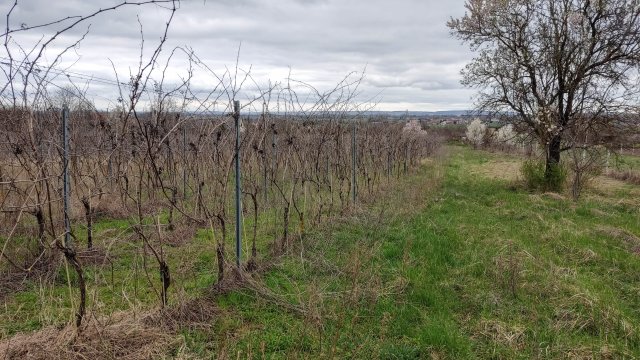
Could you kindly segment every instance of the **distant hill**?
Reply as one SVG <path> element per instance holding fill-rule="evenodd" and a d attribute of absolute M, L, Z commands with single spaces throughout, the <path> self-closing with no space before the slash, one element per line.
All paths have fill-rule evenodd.
<path fill-rule="evenodd" d="M 473 110 L 446 110 L 442 111 L 366 111 L 361 113 L 353 112 L 345 112 L 346 115 L 357 115 L 361 117 L 365 116 L 392 118 L 396 118 L 400 119 L 405 117 L 416 118 L 439 117 L 479 116 L 479 114 Z M 192 115 L 211 116 L 222 116 L 229 113 L 218 111 L 213 111 L 206 114 L 187 113 Z M 257 117 L 261 115 L 261 112 L 251 111 L 244 111 L 241 113 L 243 117 Z M 290 112 L 288 115 L 303 114 L 298 112 Z M 282 115 L 281 113 L 273 112 L 270 115 Z M 480 114 L 484 116 L 488 114 Z"/>
<path fill-rule="evenodd" d="M 392 117 L 401 117 L 405 116 L 414 117 L 445 116 L 466 116 L 477 115 L 476 111 L 470 110 L 446 110 L 442 111 L 370 111 L 365 114 L 372 115 L 378 115 Z"/>

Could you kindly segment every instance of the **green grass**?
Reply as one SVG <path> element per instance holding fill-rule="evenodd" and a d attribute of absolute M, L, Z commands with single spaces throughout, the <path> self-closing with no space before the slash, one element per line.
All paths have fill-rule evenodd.
<path fill-rule="evenodd" d="M 625 170 L 640 171 L 640 156 L 626 155 L 619 155 L 614 157 L 611 166 L 617 169 Z"/>
<path fill-rule="evenodd" d="M 640 243 L 635 243 L 640 233 L 639 187 L 628 185 L 606 191 L 591 190 L 577 203 L 565 197 L 531 193 L 516 183 L 469 169 L 491 169 L 492 165 L 522 159 L 451 146 L 445 159 L 429 162 L 401 181 L 396 189 L 360 206 L 358 210 L 315 227 L 301 239 L 294 233 L 291 252 L 272 260 L 269 268 L 258 277 L 265 290 L 240 289 L 215 298 L 220 311 L 209 330 L 181 329 L 186 352 L 198 358 L 218 357 L 411 359 L 434 358 L 468 359 L 501 358 L 640 358 Z M 210 231 L 200 229 L 191 243 L 179 248 L 169 248 L 167 255 L 182 290 L 190 296 L 199 296 L 215 283 L 215 258 Z M 43 298 L 34 289 L 13 296 L 0 318 L 4 334 L 33 329 L 62 319 L 36 322 L 31 314 Z M 115 277 L 121 286 L 113 292 L 109 284 L 97 286 L 106 271 L 88 270 L 92 289 L 97 289 L 106 310 L 130 306 L 117 295 L 132 290 L 130 270 L 138 260 L 133 255 L 122 256 Z M 140 279 L 137 306 L 153 304 L 155 296 Z M 259 233 L 260 254 L 266 254 L 272 228 Z M 50 299 L 64 299 L 69 290 L 59 285 Z M 7 317 L 21 303 L 23 307 L 22 317 Z M 266 214 L 260 221 L 271 225 L 273 215 Z M 60 303 L 56 308 L 63 309 L 70 304 Z"/>
<path fill-rule="evenodd" d="M 219 300 L 233 320 L 219 320 L 213 333 L 215 341 L 200 356 L 215 354 L 265 354 L 272 358 L 315 357 L 411 359 L 435 357 L 456 358 L 508 358 L 639 357 L 640 349 L 637 325 L 640 321 L 640 259 L 627 244 L 609 233 L 607 229 L 617 228 L 639 235 L 638 209 L 618 205 L 618 198 L 602 200 L 594 196 L 578 203 L 528 192 L 506 181 L 479 177 L 468 173 L 469 166 L 489 166 L 495 161 L 505 161 L 501 156 L 455 147 L 443 168 L 428 166 L 405 182 L 400 190 L 366 211 L 309 236 L 302 258 L 297 253 L 283 260 L 263 277 L 265 284 L 290 302 L 304 305 L 309 314 L 292 314 L 248 291 L 229 294 Z M 376 216 L 381 206 L 387 210 L 381 220 Z"/>

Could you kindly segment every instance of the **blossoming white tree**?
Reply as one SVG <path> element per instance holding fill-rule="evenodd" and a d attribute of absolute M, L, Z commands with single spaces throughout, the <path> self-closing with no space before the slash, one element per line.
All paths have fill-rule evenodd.
<path fill-rule="evenodd" d="M 496 141 L 501 145 L 507 146 L 511 146 L 515 145 L 517 141 L 516 137 L 517 135 L 514 129 L 512 124 L 508 124 L 498 129 L 496 133 Z"/>
<path fill-rule="evenodd" d="M 415 137 L 426 136 L 427 134 L 426 130 L 423 129 L 418 120 L 411 120 L 407 122 L 403 128 L 403 135 L 408 136 Z"/>
<path fill-rule="evenodd" d="M 487 127 L 480 119 L 474 119 L 467 127 L 466 134 L 465 134 L 468 141 L 472 144 L 474 148 L 478 148 L 483 144 L 484 136 L 485 136 Z"/>

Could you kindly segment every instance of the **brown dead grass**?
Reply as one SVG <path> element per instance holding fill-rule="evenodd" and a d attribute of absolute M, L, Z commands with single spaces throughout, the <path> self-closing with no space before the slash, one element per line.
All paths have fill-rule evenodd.
<path fill-rule="evenodd" d="M 94 205 L 93 214 L 94 212 L 94 220 L 104 219 L 119 220 L 123 220 L 128 219 L 138 213 L 136 209 L 130 202 L 126 208 L 121 202 L 117 195 L 110 195 L 105 197 Z M 156 215 L 159 211 L 169 208 L 169 203 L 160 197 L 143 202 L 142 209 L 143 216 L 149 216 Z M 83 222 L 84 218 L 84 211 L 83 208 L 76 211 L 73 218 Z"/>
<path fill-rule="evenodd" d="M 125 219 L 129 218 L 132 212 L 126 209 L 123 205 L 116 200 L 118 200 L 116 196 L 113 196 L 110 201 L 106 199 L 101 201 L 93 208 L 94 220 L 106 219 L 119 220 Z"/>
<path fill-rule="evenodd" d="M 145 359 L 157 358 L 167 354 L 167 349 L 172 347 L 176 341 L 174 337 L 153 326 L 146 326 L 135 320 L 126 317 L 114 324 L 103 326 L 96 320 L 91 319 L 79 335 L 73 326 L 69 325 L 62 329 L 49 327 L 32 334 L 20 334 L 0 343 L 0 354 L 7 359 Z"/>
<path fill-rule="evenodd" d="M 620 171 L 612 170 L 607 173 L 608 177 L 621 181 L 632 184 L 636 185 L 640 185 L 640 172 L 637 172 L 629 170 Z"/>
<path fill-rule="evenodd" d="M 107 253 L 106 250 L 100 247 L 95 246 L 91 249 L 84 249 L 77 251 L 77 256 L 80 262 L 84 266 L 90 266 L 95 265 L 102 266 L 107 264 L 111 262 L 111 259 Z"/>
<path fill-rule="evenodd" d="M 24 262 L 25 271 L 10 267 L 0 273 L 0 300 L 15 293 L 23 290 L 27 287 L 28 281 L 38 279 L 44 282 L 50 282 L 54 280 L 59 267 L 62 263 L 62 258 L 58 250 L 39 259 L 30 259 Z"/>
<path fill-rule="evenodd" d="M 521 179 L 520 172 L 521 162 L 512 160 L 507 160 L 505 161 L 501 160 L 493 161 L 484 164 L 469 166 L 469 172 L 486 178 L 509 181 L 517 181 Z"/>
<path fill-rule="evenodd" d="M 626 207 L 632 209 L 640 207 L 640 187 L 624 181 L 615 179 L 607 176 L 599 176 L 594 178 L 589 187 L 594 190 L 586 197 L 595 197 L 594 200 L 601 202 L 609 203 L 613 205 Z M 624 192 L 625 194 L 621 200 L 619 192 Z"/>
<path fill-rule="evenodd" d="M 637 188 L 632 186 L 640 184 L 640 174 L 631 172 L 609 172 L 608 174 L 596 177 L 589 182 L 588 187 L 601 195 L 611 195 L 622 189 L 629 191 L 631 196 L 636 198 L 640 198 L 640 187 Z M 522 181 L 521 171 L 522 161 L 515 159 L 500 160 L 492 158 L 489 162 L 468 166 L 468 171 L 472 174 L 480 176 L 489 179 L 501 180 L 513 183 Z M 548 192 L 547 197 L 553 198 L 557 200 L 565 200 L 563 195 Z M 633 203 L 638 206 L 638 201 Z"/>
<path fill-rule="evenodd" d="M 590 185 L 594 189 L 606 194 L 611 194 L 620 189 L 624 188 L 627 184 L 623 181 L 612 178 L 605 176 L 598 176 L 593 179 Z"/>
<path fill-rule="evenodd" d="M 541 195 L 544 196 L 544 197 L 559 201 L 562 201 L 566 200 L 566 197 L 561 194 L 553 192 L 546 192 Z"/>
<path fill-rule="evenodd" d="M 615 227 L 605 226 L 600 226 L 596 231 L 598 234 L 606 236 L 611 238 L 616 239 L 622 242 L 628 250 L 635 254 L 640 256 L 640 238 L 634 234 L 626 230 Z"/>
<path fill-rule="evenodd" d="M 0 273 L 0 301 L 4 300 L 8 296 L 17 292 L 21 291 L 26 288 L 26 283 L 28 278 L 28 274 L 21 272 L 11 272 L 7 273 Z"/>
<path fill-rule="evenodd" d="M 477 327 L 477 334 L 484 338 L 496 343 L 506 346 L 517 351 L 524 349 L 526 342 L 526 328 L 523 326 L 507 324 L 498 320 L 482 320 Z"/>
<path fill-rule="evenodd" d="M 186 301 L 173 307 L 150 311 L 139 316 L 128 312 L 119 313 L 107 319 L 88 318 L 79 331 L 71 324 L 62 328 L 48 327 L 34 333 L 20 334 L 0 342 L 0 356 L 4 359 L 116 359 L 129 360 L 165 358 L 181 346 L 182 340 L 178 335 L 179 329 L 210 328 L 212 320 L 219 312 L 211 299 L 203 299 Z"/>
<path fill-rule="evenodd" d="M 595 335 L 599 333 L 603 328 L 615 333 L 624 339 L 632 341 L 637 339 L 638 335 L 636 325 L 631 323 L 627 317 L 621 313 L 615 308 L 593 296 L 589 294 L 577 292 L 572 296 L 555 299 L 556 306 L 553 319 L 554 325 L 554 330 L 559 333 L 568 332 L 582 332 L 588 334 Z"/>
<path fill-rule="evenodd" d="M 197 230 L 197 226 L 190 224 L 178 224 L 174 230 L 170 231 L 163 231 L 163 243 L 169 246 L 175 247 L 179 247 L 184 245 L 190 242 L 196 236 Z"/>

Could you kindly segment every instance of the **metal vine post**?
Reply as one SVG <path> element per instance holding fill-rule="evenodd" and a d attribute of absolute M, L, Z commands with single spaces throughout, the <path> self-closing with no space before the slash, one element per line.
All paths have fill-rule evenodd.
<path fill-rule="evenodd" d="M 62 115 L 63 159 L 63 211 L 65 231 L 64 244 L 66 248 L 70 247 L 70 243 L 71 239 L 70 235 L 71 231 L 70 227 L 69 210 L 70 190 L 69 173 L 68 169 L 69 163 L 69 109 L 67 104 L 63 104 Z"/>
<path fill-rule="evenodd" d="M 235 188 L 236 192 L 235 196 L 236 214 L 236 222 L 235 226 L 236 238 L 236 264 L 240 269 L 241 263 L 241 250 L 242 240 L 241 236 L 242 218 L 242 209 L 241 198 L 242 194 L 241 185 L 240 158 L 240 102 L 234 99 L 234 111 L 233 115 L 235 123 L 236 138 L 235 141 Z"/>
<path fill-rule="evenodd" d="M 352 129 L 352 185 L 352 198 L 354 206 L 356 201 L 357 183 L 356 185 L 357 169 L 357 157 L 356 150 L 357 152 L 356 137 L 356 128 L 357 122 L 354 122 Z"/>

